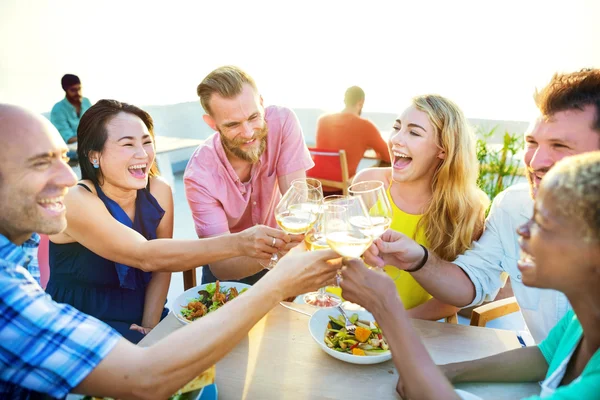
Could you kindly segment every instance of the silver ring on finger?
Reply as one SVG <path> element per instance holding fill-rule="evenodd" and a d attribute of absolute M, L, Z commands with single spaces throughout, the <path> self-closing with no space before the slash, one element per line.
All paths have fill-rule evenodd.
<path fill-rule="evenodd" d="M 336 285 L 339 287 L 342 281 L 342 277 L 341 274 L 337 274 L 336 277 Z"/>
<path fill-rule="evenodd" d="M 274 236 L 272 242 L 271 247 L 275 247 L 276 242 L 276 238 Z"/>

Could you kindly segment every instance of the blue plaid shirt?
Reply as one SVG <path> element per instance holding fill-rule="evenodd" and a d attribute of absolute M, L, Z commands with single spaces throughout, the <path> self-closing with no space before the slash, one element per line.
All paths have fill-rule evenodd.
<path fill-rule="evenodd" d="M 37 233 L 33 233 L 31 237 L 21 245 L 21 247 L 25 253 L 25 255 L 29 257 L 29 263 L 28 261 L 27 269 L 31 275 L 36 281 L 40 285 L 40 271 L 39 267 L 37 254 L 40 241 L 40 237 Z"/>
<path fill-rule="evenodd" d="M 0 234 L 0 398 L 12 398 L 27 399 L 36 392 L 59 398 L 64 397 L 88 375 L 112 349 L 121 336 L 110 327 L 94 318 L 86 315 L 68 305 L 55 303 L 50 298 L 35 281 L 26 269 L 32 257 L 26 254 L 22 247 L 16 245 Z"/>

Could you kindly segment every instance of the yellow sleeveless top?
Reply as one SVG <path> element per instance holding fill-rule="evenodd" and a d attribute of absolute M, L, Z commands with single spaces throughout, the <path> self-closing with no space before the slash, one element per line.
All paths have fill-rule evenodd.
<path fill-rule="evenodd" d="M 406 309 L 410 309 L 422 304 L 433 297 L 408 273 L 388 264 L 384 269 L 387 274 L 394 282 L 400 297 Z M 415 236 L 416 227 L 422 216 L 418 215 L 409 214 L 399 209 L 392 200 L 389 187 L 386 192 L 393 211 L 392 222 L 390 228 L 394 230 L 402 233 L 413 239 L 420 244 L 427 246 L 424 230 L 420 229 Z M 336 287 L 328 287 L 327 291 L 338 296 L 342 297 L 342 292 L 340 288 Z"/>
<path fill-rule="evenodd" d="M 433 297 L 408 273 L 388 264 L 384 269 L 387 274 L 394 282 L 400 297 L 406 309 L 410 309 L 422 304 Z M 415 215 L 407 213 L 398 208 L 392 199 L 389 187 L 386 192 L 393 211 L 392 222 L 390 228 L 407 236 L 414 239 L 418 243 L 427 247 L 427 243 L 424 230 L 422 229 L 415 233 L 418 223 L 423 215 Z"/>

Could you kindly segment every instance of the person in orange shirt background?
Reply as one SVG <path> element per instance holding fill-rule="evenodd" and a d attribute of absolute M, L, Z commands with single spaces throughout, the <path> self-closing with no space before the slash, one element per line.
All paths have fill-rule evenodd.
<path fill-rule="evenodd" d="M 364 152 L 369 149 L 373 149 L 381 160 L 390 163 L 390 157 L 387 145 L 374 124 L 370 121 L 361 117 L 362 110 L 365 99 L 365 92 L 359 86 L 352 86 L 346 90 L 344 98 L 345 107 L 340 113 L 328 114 L 321 117 L 317 123 L 316 140 L 316 147 L 325 150 L 345 150 L 347 157 L 349 176 L 354 176 L 359 163 L 363 157 Z"/>

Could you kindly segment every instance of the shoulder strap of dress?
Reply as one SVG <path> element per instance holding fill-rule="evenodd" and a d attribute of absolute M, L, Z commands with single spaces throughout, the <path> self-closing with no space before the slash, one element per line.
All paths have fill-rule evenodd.
<path fill-rule="evenodd" d="M 92 193 L 92 190 L 86 185 L 80 182 L 81 183 L 77 183 L 77 185 L 83 187 L 88 191 L 91 193 Z"/>

